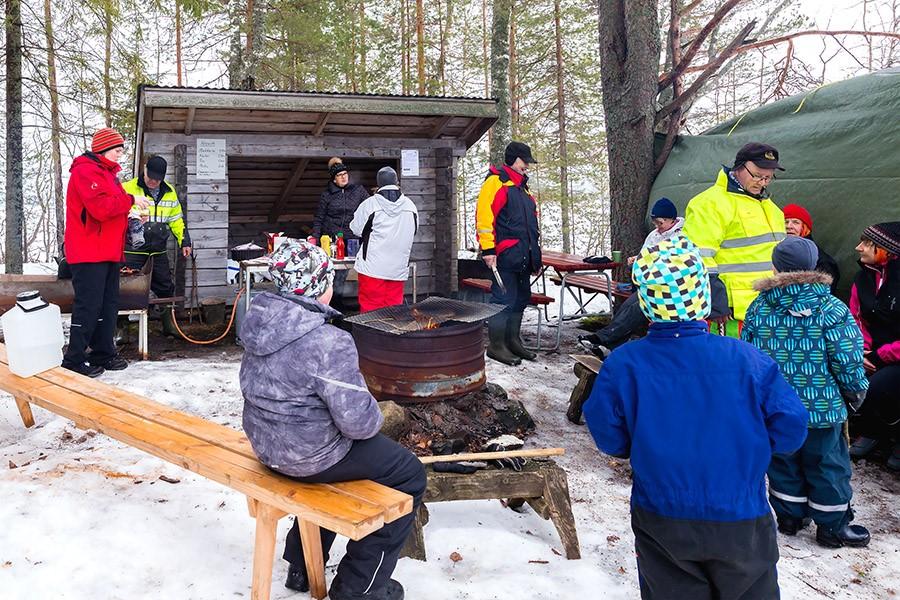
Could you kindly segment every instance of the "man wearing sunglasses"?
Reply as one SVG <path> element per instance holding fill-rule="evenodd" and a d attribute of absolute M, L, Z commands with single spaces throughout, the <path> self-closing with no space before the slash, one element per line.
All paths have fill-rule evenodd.
<path fill-rule="evenodd" d="M 686 210 L 683 232 L 698 248 L 710 275 L 713 299 L 713 308 L 710 320 L 714 322 L 712 332 L 739 338 L 741 326 L 747 309 L 758 293 L 752 288 L 755 280 L 773 276 L 773 268 L 771 259 L 774 246 L 785 237 L 784 215 L 779 207 L 768 197 L 768 186 L 775 178 L 775 171 L 784 171 L 779 162 L 779 153 L 773 146 L 756 142 L 745 144 L 738 152 L 731 168 L 723 166 L 714 185 L 691 199 Z"/>

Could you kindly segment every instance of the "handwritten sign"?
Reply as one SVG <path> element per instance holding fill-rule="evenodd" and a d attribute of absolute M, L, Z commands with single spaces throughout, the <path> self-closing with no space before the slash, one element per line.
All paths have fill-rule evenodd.
<path fill-rule="evenodd" d="M 416 149 L 403 149 L 401 152 L 401 176 L 408 177 L 419 177 L 419 151 Z"/>
<path fill-rule="evenodd" d="M 222 139 L 197 139 L 196 143 L 197 163 L 197 174 L 196 176 L 198 180 L 227 180 L 226 140 Z"/>

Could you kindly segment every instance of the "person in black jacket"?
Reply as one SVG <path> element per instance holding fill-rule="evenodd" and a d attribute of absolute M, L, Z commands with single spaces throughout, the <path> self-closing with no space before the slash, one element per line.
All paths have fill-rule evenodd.
<path fill-rule="evenodd" d="M 357 207 L 370 196 L 363 185 L 349 183 L 349 170 L 337 156 L 329 160 L 329 172 L 331 180 L 326 190 L 322 192 L 313 223 L 311 235 L 317 238 L 326 234 L 334 241 L 338 233 L 342 233 L 345 240 L 359 238 L 349 228 Z M 345 310 L 342 302 L 348 270 L 336 270 L 333 283 L 334 293 L 333 303 L 338 310 Z"/>
<path fill-rule="evenodd" d="M 788 235 L 794 235 L 808 239 L 814 243 L 818 249 L 819 257 L 815 269 L 816 271 L 828 274 L 832 277 L 831 290 L 833 296 L 836 292 L 840 275 L 838 265 L 834 258 L 824 251 L 820 244 L 812 238 L 812 227 L 813 223 L 810 213 L 802 206 L 795 204 L 790 204 L 784 207 L 785 228 Z"/>
<path fill-rule="evenodd" d="M 358 237 L 351 232 L 349 225 L 358 206 L 370 196 L 362 185 L 349 183 L 349 171 L 340 158 L 334 157 L 329 160 L 329 172 L 331 180 L 326 190 L 322 192 L 313 223 L 311 235 L 318 238 L 322 235 L 327 235 L 334 239 L 337 233 L 343 233 L 345 239 Z"/>

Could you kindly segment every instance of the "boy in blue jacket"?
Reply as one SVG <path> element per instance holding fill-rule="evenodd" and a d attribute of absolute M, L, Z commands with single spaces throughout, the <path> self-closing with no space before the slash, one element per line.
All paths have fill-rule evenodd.
<path fill-rule="evenodd" d="M 631 273 L 638 292 L 641 309 L 651 322 L 647 337 L 619 347 L 604 362 L 584 411 L 585 420 L 601 452 L 630 460 L 633 471 L 632 518 L 642 599 L 685 599 L 759 600 L 778 598 L 776 530 L 766 496 L 765 474 L 773 453 L 794 453 L 806 438 L 807 411 L 772 359 L 745 342 L 709 333 L 705 319 L 710 313 L 709 277 L 696 247 L 681 235 L 641 251 Z"/>
<path fill-rule="evenodd" d="M 755 282 L 754 287 L 760 293 L 748 309 L 741 337 L 776 360 L 784 376 L 800 396 L 809 413 L 808 436 L 801 450 L 791 455 L 775 454 L 768 471 L 770 500 L 776 514 L 779 532 L 794 536 L 813 518 L 817 525 L 816 538 L 819 544 L 831 548 L 846 546 L 862 547 L 869 543 L 870 535 L 864 526 L 849 524 L 853 520 L 850 455 L 843 427 L 848 415 L 844 399 L 855 411 L 865 398 L 868 383 L 863 364 L 863 338 L 847 306 L 830 294 L 831 276 L 815 270 L 819 255 L 816 244 L 807 238 L 789 236 L 775 247 L 773 254 L 774 276 Z"/>

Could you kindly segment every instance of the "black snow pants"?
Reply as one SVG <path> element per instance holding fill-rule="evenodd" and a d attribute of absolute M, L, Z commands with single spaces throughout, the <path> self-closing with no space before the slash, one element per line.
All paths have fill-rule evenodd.
<path fill-rule="evenodd" d="M 102 366 L 117 355 L 114 338 L 118 310 L 120 262 L 98 262 L 70 264 L 74 294 L 69 343 L 62 366 L 77 370 L 87 362 L 96 365 Z M 90 347 L 90 355 L 86 354 Z"/>
<path fill-rule="evenodd" d="M 354 441 L 349 452 L 340 462 L 319 474 L 297 479 L 308 483 L 324 483 L 368 479 L 409 494 L 414 497 L 414 506 L 411 513 L 392 522 L 358 541 L 349 540 L 345 555 L 339 565 L 332 587 L 339 582 L 342 588 L 360 594 L 377 589 L 387 584 L 396 565 L 401 550 L 413 526 L 415 514 L 423 499 L 427 481 L 423 465 L 412 453 L 381 434 L 369 439 Z M 305 572 L 299 526 L 296 520 L 287 536 L 283 558 Z M 324 560 L 328 562 L 328 554 L 337 534 L 321 527 L 321 537 Z"/>
<path fill-rule="evenodd" d="M 634 532 L 641 594 L 642 600 L 775 600 L 780 597 L 777 581 L 776 564 L 779 556 L 776 538 L 776 525 L 771 515 L 744 521 L 722 522 L 673 519 L 663 517 L 632 507 L 632 527 Z"/>

